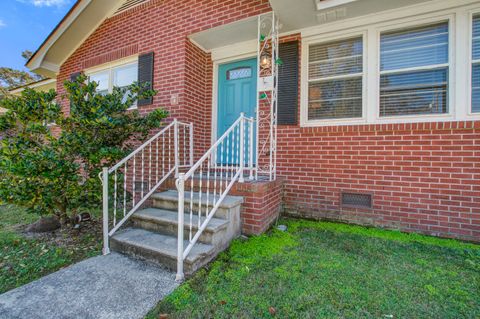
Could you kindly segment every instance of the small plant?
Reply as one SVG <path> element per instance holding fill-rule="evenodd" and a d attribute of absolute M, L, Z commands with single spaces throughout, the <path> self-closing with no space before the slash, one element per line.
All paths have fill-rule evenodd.
<path fill-rule="evenodd" d="M 153 96 L 156 92 L 136 83 L 126 88 L 114 88 L 113 92 L 108 94 L 96 93 L 97 83 L 88 81 L 87 76 L 81 75 L 74 81 L 65 82 L 66 93 L 64 97 L 70 101 L 70 113 L 66 117 L 58 103 L 55 91 L 39 92 L 26 88 L 19 97 L 10 97 L 0 101 L 0 106 L 8 110 L 0 119 L 0 132 L 2 147 L 0 151 L 0 201 L 18 205 L 40 215 L 53 214 L 65 222 L 79 211 L 98 207 L 101 202 L 101 185 L 98 175 L 103 166 L 110 166 L 131 151 L 135 144 L 145 139 L 153 128 L 159 127 L 162 120 L 168 115 L 164 110 L 158 109 L 143 116 L 136 110 L 130 110 L 137 100 Z M 52 123 L 60 129 L 58 134 L 52 133 Z"/>

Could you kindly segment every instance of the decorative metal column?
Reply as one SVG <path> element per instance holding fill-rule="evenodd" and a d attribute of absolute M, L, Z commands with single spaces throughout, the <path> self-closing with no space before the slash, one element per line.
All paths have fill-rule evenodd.
<path fill-rule="evenodd" d="M 258 27 L 257 72 L 258 76 L 257 83 L 257 123 L 256 138 L 257 142 L 256 167 L 256 179 L 258 179 L 258 175 L 268 175 L 270 180 L 276 180 L 277 146 L 277 100 L 278 68 L 282 63 L 279 54 L 279 22 L 274 12 L 258 16 Z"/>

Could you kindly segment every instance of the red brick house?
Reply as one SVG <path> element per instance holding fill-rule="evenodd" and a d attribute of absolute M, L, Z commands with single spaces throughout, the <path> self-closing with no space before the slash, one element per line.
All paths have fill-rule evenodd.
<path fill-rule="evenodd" d="M 193 152 L 183 166 L 176 162 L 176 173 L 184 172 L 208 154 L 197 168 L 198 179 L 190 186 L 208 195 L 213 186 L 200 184 L 207 174 L 217 175 L 219 161 L 230 165 L 232 187 L 217 194 L 242 196 L 241 216 L 242 232 L 249 234 L 260 233 L 270 226 L 281 211 L 294 216 L 342 221 L 475 241 L 480 239 L 480 0 L 410 0 L 392 1 L 370 0 L 194 0 L 136 0 L 121 1 L 79 0 L 26 65 L 32 70 L 57 79 L 57 90 L 63 94 L 62 82 L 81 71 L 100 83 L 99 90 L 107 92 L 114 86 L 123 86 L 137 80 L 150 83 L 159 92 L 152 100 L 138 101 L 137 110 L 143 113 L 161 107 L 168 109 L 173 120 L 193 126 L 178 125 L 185 135 L 177 138 L 177 148 Z M 152 150 L 150 145 L 140 154 L 154 157 L 142 170 L 142 176 L 130 175 L 142 190 L 143 199 L 145 176 L 152 179 L 151 170 L 162 157 L 154 155 L 165 150 L 165 144 Z M 163 189 L 175 188 L 173 175 L 163 181 L 157 177 L 145 190 L 147 194 L 159 181 Z M 222 160 L 228 147 L 240 160 Z M 242 112 L 247 117 L 231 131 L 227 131 Z M 234 132 L 238 135 L 228 137 L 215 147 L 221 136 Z M 193 143 L 189 144 L 188 132 L 191 128 Z M 186 199 L 181 208 L 187 211 Z"/>

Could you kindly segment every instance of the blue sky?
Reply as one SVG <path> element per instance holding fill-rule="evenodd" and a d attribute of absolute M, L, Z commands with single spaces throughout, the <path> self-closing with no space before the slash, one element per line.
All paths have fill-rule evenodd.
<path fill-rule="evenodd" d="M 29 50 L 34 52 L 68 11 L 73 4 L 75 0 L 0 0 L 0 67 L 9 67 L 17 69 L 25 69 L 24 64 L 25 62 L 21 55 L 22 50 Z"/>

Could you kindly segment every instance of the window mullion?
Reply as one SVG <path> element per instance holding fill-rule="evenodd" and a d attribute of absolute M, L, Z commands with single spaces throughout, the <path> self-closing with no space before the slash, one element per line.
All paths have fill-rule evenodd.
<path fill-rule="evenodd" d="M 335 80 L 345 79 L 362 77 L 363 76 L 363 72 L 361 73 L 344 74 L 340 75 L 332 76 L 320 78 L 313 78 L 308 80 L 309 83 L 314 83 L 330 81 Z"/>
<path fill-rule="evenodd" d="M 444 64 L 439 64 L 424 66 L 414 67 L 402 69 L 388 70 L 386 70 L 380 71 L 380 75 L 384 75 L 395 74 L 411 72 L 420 71 L 426 70 L 424 71 L 439 69 L 449 67 L 449 63 L 442 63 Z"/>
<path fill-rule="evenodd" d="M 110 68 L 109 71 L 109 92 L 110 94 L 113 93 L 113 73 L 114 75 L 113 71 L 113 68 Z"/>

